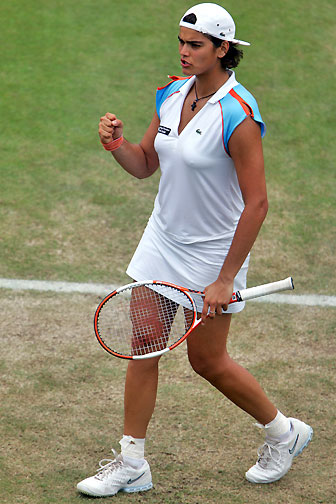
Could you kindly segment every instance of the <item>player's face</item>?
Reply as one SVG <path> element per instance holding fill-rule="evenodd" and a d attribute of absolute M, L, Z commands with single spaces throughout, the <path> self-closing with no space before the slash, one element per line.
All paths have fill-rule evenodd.
<path fill-rule="evenodd" d="M 185 27 L 180 27 L 180 30 L 178 38 L 179 42 L 179 51 L 181 59 L 182 72 L 186 75 L 200 75 L 210 72 L 220 64 L 220 57 L 224 55 L 223 48 L 216 48 L 209 38 L 208 38 L 201 33 Z"/>

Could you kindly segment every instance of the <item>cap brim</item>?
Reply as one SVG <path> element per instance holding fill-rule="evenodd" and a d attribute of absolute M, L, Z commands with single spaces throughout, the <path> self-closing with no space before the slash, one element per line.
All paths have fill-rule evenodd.
<path fill-rule="evenodd" d="M 231 42 L 241 45 L 245 46 L 249 46 L 252 45 L 248 42 L 240 40 L 234 39 L 232 40 L 231 41 Z"/>

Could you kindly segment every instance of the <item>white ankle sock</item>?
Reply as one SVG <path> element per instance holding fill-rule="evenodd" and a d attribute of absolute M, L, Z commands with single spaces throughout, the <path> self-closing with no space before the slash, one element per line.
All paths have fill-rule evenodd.
<path fill-rule="evenodd" d="M 135 469 L 139 469 L 144 463 L 145 459 L 144 458 L 140 459 L 137 459 L 129 457 L 123 455 L 123 457 L 124 463 L 130 466 Z"/>
<path fill-rule="evenodd" d="M 276 416 L 270 423 L 265 425 L 266 438 L 279 441 L 284 441 L 290 437 L 291 425 L 290 420 L 279 411 Z"/>
<path fill-rule="evenodd" d="M 132 436 L 128 436 L 124 435 L 120 441 L 121 449 L 121 453 L 125 462 L 135 468 L 142 467 L 144 460 L 144 455 L 145 439 L 137 438 L 133 438 Z"/>

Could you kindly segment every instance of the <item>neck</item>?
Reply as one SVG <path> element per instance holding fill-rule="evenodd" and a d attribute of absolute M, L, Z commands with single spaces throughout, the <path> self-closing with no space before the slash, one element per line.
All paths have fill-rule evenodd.
<path fill-rule="evenodd" d="M 211 77 L 205 74 L 196 75 L 196 81 L 195 81 L 197 88 L 197 93 L 198 97 L 205 96 L 216 92 L 229 78 L 229 73 L 226 71 L 222 71 L 217 75 L 212 75 Z"/>

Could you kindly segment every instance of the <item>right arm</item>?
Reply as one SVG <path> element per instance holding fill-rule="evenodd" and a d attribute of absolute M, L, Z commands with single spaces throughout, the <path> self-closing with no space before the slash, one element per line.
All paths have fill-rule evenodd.
<path fill-rule="evenodd" d="M 125 139 L 120 147 L 112 152 L 113 156 L 120 165 L 129 173 L 135 177 L 141 179 L 151 176 L 155 172 L 159 165 L 159 161 L 158 156 L 154 148 L 154 141 L 160 122 L 159 118 L 156 112 L 140 144 L 132 144 Z M 99 128 L 99 133 L 100 139 L 103 144 L 119 138 L 123 135 L 123 123 L 114 114 L 108 113 L 100 119 Z"/>

